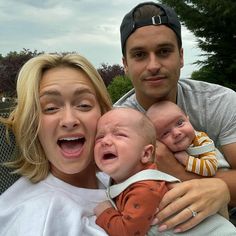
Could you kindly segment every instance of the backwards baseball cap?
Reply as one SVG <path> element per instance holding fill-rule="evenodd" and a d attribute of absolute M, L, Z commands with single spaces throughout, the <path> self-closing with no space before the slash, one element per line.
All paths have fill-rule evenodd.
<path fill-rule="evenodd" d="M 143 2 L 145 3 L 140 3 L 124 16 L 123 20 L 120 27 L 121 45 L 123 56 L 125 52 L 125 45 L 128 38 L 136 29 L 144 26 L 153 25 L 165 25 L 173 30 L 177 36 L 181 45 L 182 45 L 181 34 L 181 26 L 177 15 L 173 9 L 165 5 L 153 2 Z M 152 5 L 162 10 L 163 14 L 162 12 L 160 15 L 153 15 L 152 17 L 143 19 L 141 20 L 136 20 L 134 19 L 134 15 L 137 9 L 138 9 L 146 5 Z"/>

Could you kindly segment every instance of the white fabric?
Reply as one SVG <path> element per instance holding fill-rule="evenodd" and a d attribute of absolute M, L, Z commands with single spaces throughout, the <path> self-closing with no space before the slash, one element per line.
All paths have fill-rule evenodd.
<path fill-rule="evenodd" d="M 160 171 L 153 169 L 146 169 L 148 170 L 143 170 L 137 173 L 121 183 L 112 185 L 107 188 L 107 194 L 109 199 L 112 199 L 119 195 L 119 194 L 132 184 L 139 181 L 148 180 L 153 180 L 171 182 L 180 182 L 180 180 L 172 176 Z"/>
<path fill-rule="evenodd" d="M 211 141 L 211 142 L 205 145 L 199 146 L 191 146 L 187 148 L 187 153 L 190 155 L 196 156 L 197 155 L 203 154 L 203 153 L 215 151 L 215 147 L 213 141 Z"/>
<path fill-rule="evenodd" d="M 177 103 L 185 112 L 189 117 L 192 124 L 195 129 L 201 131 L 205 132 L 214 142 L 216 147 L 220 148 L 220 146 L 236 142 L 236 92 L 228 88 L 214 84 L 209 83 L 205 82 L 188 79 L 180 79 L 178 83 L 178 90 Z M 114 104 L 114 106 L 119 106 L 132 107 L 142 112 L 146 112 L 137 101 L 136 99 L 134 90 L 127 93 Z M 226 161 L 221 163 L 227 165 L 221 167 L 228 167 L 228 163 Z"/>
<path fill-rule="evenodd" d="M 98 203 L 107 199 L 105 189 L 93 189 L 95 190 L 74 187 L 58 179 L 50 174 L 45 180 L 35 184 L 33 184 L 25 178 L 21 178 L 5 192 L 0 197 L 0 235 L 3 236 L 96 236 L 103 236 L 108 235 L 100 227 L 96 225 L 93 210 Z M 104 174 L 102 181 L 108 183 L 108 178 L 104 179 L 105 175 Z"/>
<path fill-rule="evenodd" d="M 213 236 L 236 236 L 236 227 L 223 217 L 217 214 L 214 215 L 209 217 L 201 223 L 192 229 L 184 233 L 179 234 L 175 234 L 171 229 L 167 231 L 162 233 L 158 232 L 157 227 L 155 225 L 151 227 L 146 236 L 175 236 L 179 235 L 190 236 L 198 236 L 202 235 Z M 108 198 L 114 207 L 116 208 L 116 206 L 112 199 L 117 196 L 132 183 L 144 180 L 151 179 L 170 182 L 181 182 L 176 178 L 160 171 L 148 169 L 149 170 L 144 170 L 139 172 L 120 184 L 116 184 L 108 187 Z"/>
<path fill-rule="evenodd" d="M 44 180 L 34 185 L 25 178 L 21 178 L 5 192 L 0 197 L 0 236 L 106 236 L 107 234 L 100 227 L 96 225 L 93 210 L 98 203 L 107 199 L 104 189 L 99 189 L 93 190 L 74 187 L 56 178 L 51 174 Z M 183 235 L 195 236 L 204 235 L 215 236 L 230 236 L 236 235 L 236 231 L 234 226 L 224 218 L 218 215 L 214 215 L 193 229 L 183 234 Z M 182 235 L 182 234 L 175 234 L 171 231 L 157 234 L 157 229 L 153 226 L 151 231 L 156 233 L 147 235 L 160 235 L 164 236 L 171 235 Z M 102 174 L 98 176 L 102 183 L 108 184 L 108 177 Z"/>
<path fill-rule="evenodd" d="M 170 230 L 162 233 L 157 232 L 155 228 L 153 227 L 152 226 L 147 235 L 148 236 L 235 236 L 236 234 L 236 230 L 235 226 L 223 217 L 217 214 L 214 215 L 209 217 L 193 228 L 183 233 L 177 233 L 179 234 L 172 233 L 174 232 Z"/>

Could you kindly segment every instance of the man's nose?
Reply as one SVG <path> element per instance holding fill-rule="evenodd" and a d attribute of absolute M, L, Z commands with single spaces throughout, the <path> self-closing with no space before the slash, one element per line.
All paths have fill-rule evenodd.
<path fill-rule="evenodd" d="M 148 69 L 151 73 L 155 73 L 159 71 L 161 67 L 161 66 L 160 62 L 158 58 L 155 54 L 156 53 L 151 53 L 149 56 L 149 58 L 147 66 L 147 71 Z"/>

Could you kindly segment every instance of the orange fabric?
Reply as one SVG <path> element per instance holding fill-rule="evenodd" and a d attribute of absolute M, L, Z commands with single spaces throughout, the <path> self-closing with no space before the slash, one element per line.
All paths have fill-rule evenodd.
<path fill-rule="evenodd" d="M 212 152 L 207 152 L 202 154 L 198 156 L 189 156 L 188 162 L 186 166 L 186 170 L 200 175 L 203 176 L 214 176 L 217 170 L 218 162 L 215 151 L 210 151 Z M 196 135 L 193 141 L 192 146 L 195 147 L 199 146 L 203 146 L 210 143 L 211 141 L 207 134 L 203 132 L 196 131 Z"/>
<path fill-rule="evenodd" d="M 152 180 L 146 180 L 135 183 L 130 186 L 119 195 L 115 200 L 118 211 L 113 208 L 110 208 L 105 211 L 97 218 L 96 223 L 100 226 L 107 232 L 109 236 L 131 236 L 135 235 L 144 236 L 148 231 L 154 215 L 157 208 L 161 200 L 164 195 L 168 190 L 166 186 L 165 182 L 158 181 Z M 156 169 L 156 165 L 153 164 L 148 168 L 152 169 Z"/>

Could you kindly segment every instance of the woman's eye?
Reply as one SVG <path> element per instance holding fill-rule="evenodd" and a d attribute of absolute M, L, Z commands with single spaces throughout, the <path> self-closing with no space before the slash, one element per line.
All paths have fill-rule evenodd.
<path fill-rule="evenodd" d="M 81 103 L 77 105 L 78 108 L 83 111 L 88 111 L 92 109 L 92 105 L 91 105 L 87 103 Z"/>
<path fill-rule="evenodd" d="M 93 101 L 95 100 L 90 98 L 84 97 L 80 97 L 76 99 L 75 98 L 74 104 L 73 102 L 74 106 L 76 106 L 79 110 L 83 111 L 87 111 L 91 110 L 96 102 L 97 101 Z"/>
<path fill-rule="evenodd" d="M 48 106 L 50 107 L 46 107 L 42 109 L 44 113 L 52 113 L 56 111 L 57 109 L 58 111 L 58 107 L 54 106 Z"/>

